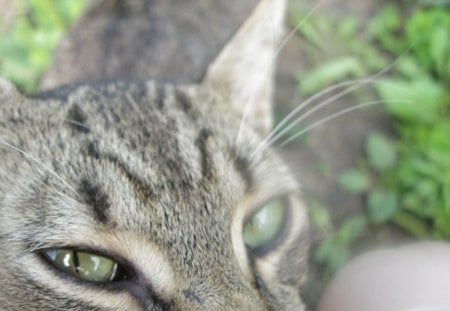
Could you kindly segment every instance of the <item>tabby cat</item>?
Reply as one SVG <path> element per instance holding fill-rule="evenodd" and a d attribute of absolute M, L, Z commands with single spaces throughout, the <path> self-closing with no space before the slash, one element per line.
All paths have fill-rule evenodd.
<path fill-rule="evenodd" d="M 30 98 L 21 94 L 8 82 L 0 81 L 0 279 L 0 309 L 5 310 L 304 310 L 299 290 L 306 274 L 307 222 L 297 183 L 274 150 L 260 147 L 271 126 L 270 113 L 273 72 L 274 48 L 282 33 L 285 0 L 263 0 L 211 64 L 201 82 L 196 84 L 173 84 L 154 81 L 132 82 L 108 82 L 59 88 Z"/>

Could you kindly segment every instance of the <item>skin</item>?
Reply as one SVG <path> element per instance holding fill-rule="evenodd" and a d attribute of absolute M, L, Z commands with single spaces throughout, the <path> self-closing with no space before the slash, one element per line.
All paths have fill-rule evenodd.
<path fill-rule="evenodd" d="M 450 310 L 450 244 L 442 242 L 420 242 L 389 250 L 382 250 L 371 252 L 356 258 L 339 272 L 329 285 L 320 303 L 318 311 L 358 311 L 362 310 L 371 311 L 437 311 Z"/>

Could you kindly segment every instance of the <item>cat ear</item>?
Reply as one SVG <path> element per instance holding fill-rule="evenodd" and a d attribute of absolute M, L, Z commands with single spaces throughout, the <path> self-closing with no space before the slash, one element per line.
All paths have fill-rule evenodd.
<path fill-rule="evenodd" d="M 249 125 L 262 136 L 266 135 L 272 127 L 272 100 L 274 67 L 276 49 L 283 33 L 286 0 L 262 0 L 250 16 L 210 66 L 205 77 L 204 84 L 217 90 L 223 90 L 230 100 L 232 107 L 239 110 L 243 117 L 243 122 Z"/>

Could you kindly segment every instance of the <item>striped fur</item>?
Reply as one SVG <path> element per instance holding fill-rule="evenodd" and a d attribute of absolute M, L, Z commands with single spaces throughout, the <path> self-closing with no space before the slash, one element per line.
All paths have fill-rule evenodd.
<path fill-rule="evenodd" d="M 163 84 L 152 81 L 131 83 L 115 82 L 62 88 L 31 98 L 24 97 L 5 81 L 0 83 L 0 277 L 0 305 L 2 310 L 303 310 L 299 289 L 306 274 L 307 229 L 305 211 L 300 198 L 297 184 L 287 168 L 273 150 L 269 149 L 250 158 L 268 124 L 267 119 L 248 122 L 241 128 L 243 111 L 235 104 L 243 95 L 233 93 L 224 72 L 232 53 L 238 53 L 244 33 L 240 32 L 238 43 L 233 40 L 209 72 L 205 81 L 196 85 Z M 132 280 L 102 285 L 80 281 L 56 271 L 38 255 L 39 249 L 69 247 L 96 251 L 115 259 L 132 272 Z M 291 213 L 283 242 L 267 254 L 258 256 L 246 250 L 242 237 L 242 224 L 262 203 L 275 196 L 284 196 L 291 206 Z M 252 23 L 242 28 L 254 34 Z M 261 5 L 273 5 L 277 1 L 263 1 Z M 268 102 L 267 93 L 263 92 L 263 101 Z M 255 12 L 267 12 L 260 7 Z M 272 84 L 269 77 L 265 83 Z"/>

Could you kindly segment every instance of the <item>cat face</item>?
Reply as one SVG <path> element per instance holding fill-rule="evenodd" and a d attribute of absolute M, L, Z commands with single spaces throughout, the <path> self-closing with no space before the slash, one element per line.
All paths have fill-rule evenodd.
<path fill-rule="evenodd" d="M 274 25 L 281 25 L 284 6 L 283 1 L 264 1 L 210 67 L 204 81 L 198 85 L 180 86 L 149 81 L 140 83 L 119 82 L 64 88 L 33 98 L 22 97 L 10 84 L 2 82 L 0 88 L 0 243 L 2 250 L 0 257 L 0 305 L 7 310 L 302 310 L 299 291 L 306 272 L 306 219 L 297 184 L 287 168 L 273 150 L 259 147 L 270 124 L 268 116 L 271 90 L 272 52 L 265 52 L 269 41 L 261 33 L 269 33 L 272 39 Z M 246 88 L 242 72 L 250 67 L 262 75 L 261 82 Z M 273 23 L 257 26 L 258 15 L 267 10 L 267 5 L 272 5 Z M 248 71 L 245 81 L 258 79 L 258 74 Z M 255 60 L 254 50 L 262 57 Z"/>
<path fill-rule="evenodd" d="M 1 154 L 2 158 L 1 189 L 1 238 L 2 248 L 0 276 L 5 285 L 0 290 L 2 305 L 11 310 L 19 301 L 29 303 L 34 309 L 53 309 L 138 308 L 212 309 L 285 308 L 299 306 L 298 287 L 304 277 L 305 217 L 298 195 L 297 185 L 282 163 L 270 149 L 251 157 L 260 140 L 253 130 L 245 129 L 236 140 L 241 118 L 221 104 L 221 100 L 200 87 L 179 88 L 149 82 L 144 84 L 110 84 L 93 87 L 79 87 L 58 95 L 58 99 L 30 100 L 13 93 L 2 97 Z M 93 281 L 79 274 L 66 271 L 48 255 L 56 250 L 93 254 L 113 260 L 121 271 L 117 280 Z M 266 238 L 248 228 L 264 207 L 279 204 L 281 212 L 266 212 L 268 218 L 280 218 L 283 226 L 272 228 L 267 225 L 259 230 L 275 232 Z"/>

